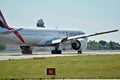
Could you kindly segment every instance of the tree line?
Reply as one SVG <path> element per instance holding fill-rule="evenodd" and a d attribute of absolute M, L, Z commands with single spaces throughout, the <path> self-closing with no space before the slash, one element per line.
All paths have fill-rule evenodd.
<path fill-rule="evenodd" d="M 110 49 L 114 50 L 115 49 L 119 49 L 120 48 L 120 44 L 118 42 L 110 41 L 109 42 L 102 40 L 98 41 L 98 42 L 94 40 L 89 40 L 91 41 L 88 41 L 87 45 L 87 49 Z"/>

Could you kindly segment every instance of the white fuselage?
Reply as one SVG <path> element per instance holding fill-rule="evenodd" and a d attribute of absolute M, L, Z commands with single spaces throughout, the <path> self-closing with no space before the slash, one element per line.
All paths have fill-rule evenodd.
<path fill-rule="evenodd" d="M 81 35 L 85 34 L 84 32 L 80 31 L 75 31 L 61 30 L 53 30 L 47 29 L 35 28 L 27 29 L 23 28 L 22 30 L 18 31 L 18 32 L 22 37 L 25 43 L 22 42 L 15 34 L 16 33 L 7 34 L 9 35 L 1 34 L 0 35 L 0 39 L 1 39 L 8 42 L 9 43 L 16 45 L 23 46 L 51 46 L 51 42 L 52 40 L 64 38 L 72 36 Z M 0 32 L 3 32 L 8 30 L 5 28 L 0 28 Z"/>

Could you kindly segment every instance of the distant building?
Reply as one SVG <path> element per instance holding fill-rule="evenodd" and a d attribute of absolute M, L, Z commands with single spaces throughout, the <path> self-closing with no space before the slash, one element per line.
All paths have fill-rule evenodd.
<path fill-rule="evenodd" d="M 45 28 L 43 19 L 39 19 L 36 24 L 37 27 L 40 27 Z"/>

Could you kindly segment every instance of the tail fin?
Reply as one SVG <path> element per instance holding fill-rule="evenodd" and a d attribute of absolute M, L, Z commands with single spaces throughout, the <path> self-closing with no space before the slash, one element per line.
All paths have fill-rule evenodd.
<path fill-rule="evenodd" d="M 1 11 L 0 12 L 0 26 L 2 27 L 6 27 L 7 29 L 8 26 L 3 15 Z"/>

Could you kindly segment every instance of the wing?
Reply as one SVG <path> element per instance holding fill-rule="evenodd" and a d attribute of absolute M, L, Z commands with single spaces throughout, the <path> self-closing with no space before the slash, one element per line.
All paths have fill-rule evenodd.
<path fill-rule="evenodd" d="M 113 30 L 101 32 L 97 33 L 87 34 L 74 36 L 64 38 L 60 39 L 53 40 L 52 43 L 53 44 L 57 44 L 61 43 L 65 41 L 73 40 L 73 39 L 86 38 L 93 36 L 105 34 L 119 31 L 118 29 L 114 30 Z"/>
<path fill-rule="evenodd" d="M 20 29 L 9 30 L 4 32 L 0 32 L 0 34 L 5 34 L 5 35 L 18 31 L 22 30 L 24 28 L 18 28 Z"/>

